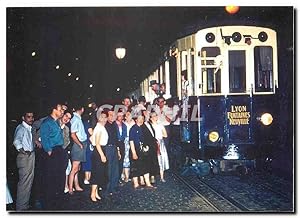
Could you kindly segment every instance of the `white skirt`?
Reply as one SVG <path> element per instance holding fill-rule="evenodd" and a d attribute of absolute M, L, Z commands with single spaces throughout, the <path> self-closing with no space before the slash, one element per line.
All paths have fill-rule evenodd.
<path fill-rule="evenodd" d="M 169 165 L 168 154 L 165 146 L 164 141 L 165 140 L 162 139 L 158 140 L 160 147 L 160 155 L 158 155 L 158 159 L 160 170 L 164 171 L 169 169 Z"/>

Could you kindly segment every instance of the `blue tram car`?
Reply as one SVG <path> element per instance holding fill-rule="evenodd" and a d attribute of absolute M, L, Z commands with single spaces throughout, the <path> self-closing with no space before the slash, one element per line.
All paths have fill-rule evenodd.
<path fill-rule="evenodd" d="M 233 166 L 240 166 L 250 162 L 254 167 L 258 164 L 257 160 L 263 160 L 271 155 L 273 149 L 276 149 L 276 142 L 278 133 L 277 112 L 278 108 L 276 92 L 278 87 L 277 37 L 275 31 L 269 28 L 253 26 L 218 26 L 201 29 L 195 33 L 182 38 L 175 41 L 165 53 L 161 62 L 140 85 L 139 93 L 133 93 L 143 95 L 150 100 L 154 99 L 157 95 L 151 90 L 150 81 L 156 80 L 159 84 L 164 84 L 164 94 L 165 98 L 177 96 L 181 101 L 182 114 L 181 119 L 181 137 L 182 143 L 195 148 L 198 159 L 208 161 L 212 160 L 218 166 L 218 170 L 225 171 Z"/>

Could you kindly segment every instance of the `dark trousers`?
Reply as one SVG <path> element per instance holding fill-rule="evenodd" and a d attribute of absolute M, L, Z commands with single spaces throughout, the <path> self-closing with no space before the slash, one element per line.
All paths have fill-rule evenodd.
<path fill-rule="evenodd" d="M 43 203 L 46 210 L 52 210 L 59 209 L 59 206 L 63 204 L 62 200 L 64 192 L 65 180 L 65 175 L 66 177 L 65 171 L 68 163 L 67 154 L 65 150 L 60 146 L 54 147 L 50 156 L 45 152 L 43 153 L 44 157 L 43 184 L 43 189 L 44 193 L 43 198 Z"/>
<path fill-rule="evenodd" d="M 171 128 L 171 142 L 170 140 L 171 148 L 171 155 L 170 153 L 171 158 L 170 163 L 171 167 L 173 170 L 177 170 L 183 165 L 184 161 L 184 156 L 185 158 L 184 152 L 181 141 L 180 134 L 180 125 L 172 125 Z"/>
<path fill-rule="evenodd" d="M 119 179 L 121 179 L 121 177 L 123 169 L 123 165 L 125 154 L 125 145 L 123 141 L 118 141 L 118 144 L 117 145 L 120 149 L 121 159 L 119 161 Z"/>
<path fill-rule="evenodd" d="M 115 145 L 107 145 L 106 148 L 106 152 L 108 172 L 108 182 L 106 192 L 106 194 L 108 194 L 116 191 L 118 186 L 119 176 L 119 162 L 118 158 L 117 149 Z"/>

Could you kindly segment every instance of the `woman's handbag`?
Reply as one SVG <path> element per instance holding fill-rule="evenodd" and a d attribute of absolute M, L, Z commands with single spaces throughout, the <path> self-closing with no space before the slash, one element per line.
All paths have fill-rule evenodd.
<path fill-rule="evenodd" d="M 143 156 L 147 156 L 149 153 L 149 146 L 141 142 L 140 143 L 140 152 Z"/>

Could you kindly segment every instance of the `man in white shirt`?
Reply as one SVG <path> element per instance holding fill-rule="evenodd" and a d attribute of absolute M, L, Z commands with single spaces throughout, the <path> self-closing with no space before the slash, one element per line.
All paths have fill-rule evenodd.
<path fill-rule="evenodd" d="M 22 123 L 18 125 L 15 131 L 13 143 L 18 152 L 19 152 L 16 159 L 17 166 L 19 175 L 19 179 L 17 187 L 17 191 L 16 210 L 18 211 L 25 210 L 29 209 L 29 202 L 34 176 L 34 172 L 35 156 L 31 130 L 34 119 L 32 112 L 26 112 L 22 117 Z"/>

